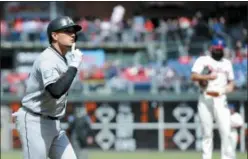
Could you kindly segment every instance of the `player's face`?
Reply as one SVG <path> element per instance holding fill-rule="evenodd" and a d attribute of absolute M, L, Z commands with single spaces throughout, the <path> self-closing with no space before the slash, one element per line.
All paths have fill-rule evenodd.
<path fill-rule="evenodd" d="M 68 28 L 64 29 L 60 31 L 56 32 L 55 40 L 61 45 L 71 47 L 72 45 L 75 41 L 75 36 L 76 36 L 74 28 Z"/>
<path fill-rule="evenodd" d="M 223 49 L 213 49 L 211 52 L 213 58 L 218 61 L 222 59 L 224 55 L 224 53 Z"/>

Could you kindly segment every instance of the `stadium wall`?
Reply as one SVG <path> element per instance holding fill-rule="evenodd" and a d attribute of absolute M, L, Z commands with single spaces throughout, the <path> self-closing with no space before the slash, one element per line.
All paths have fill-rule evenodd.
<path fill-rule="evenodd" d="M 193 96 L 188 94 L 175 95 L 175 94 L 162 95 L 134 94 L 136 95 L 118 94 L 114 96 L 101 95 L 70 96 L 66 116 L 62 120 L 62 128 L 68 131 L 68 135 L 70 136 L 70 132 L 68 128 L 68 119 L 76 107 L 86 108 L 87 111 L 91 118 L 94 138 L 95 139 L 94 144 L 89 148 L 98 148 L 104 150 L 131 151 L 138 149 L 152 149 L 160 151 L 173 150 L 193 150 L 200 151 L 201 147 L 201 131 L 197 111 L 197 96 Z M 1 145 L 10 144 L 3 150 L 17 149 L 21 148 L 21 146 L 18 134 L 12 121 L 5 119 L 10 119 L 10 112 L 15 112 L 21 106 L 20 102 L 20 98 L 12 95 L 2 95 L 1 111 L 8 112 L 5 115 L 0 117 L 6 120 L 1 120 L 1 125 L 11 125 L 8 127 L 1 127 L 1 132 L 3 136 L 1 140 Z M 242 128 L 239 129 L 238 151 L 243 152 L 247 150 L 246 144 L 248 141 L 247 119 L 248 109 L 247 93 L 241 92 L 232 94 L 229 97 L 229 103 L 234 104 L 243 117 L 246 121 Z M 220 149 L 220 139 L 216 125 L 215 124 L 214 137 L 214 149 Z"/>

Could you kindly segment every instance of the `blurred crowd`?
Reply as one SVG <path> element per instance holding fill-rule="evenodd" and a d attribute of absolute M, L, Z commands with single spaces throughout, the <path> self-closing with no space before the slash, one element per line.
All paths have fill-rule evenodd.
<path fill-rule="evenodd" d="M 144 63 L 138 62 L 134 62 L 128 65 L 120 59 L 112 61 L 107 61 L 103 67 L 99 67 L 93 66 L 88 69 L 81 69 L 78 73 L 76 80 L 74 80 L 71 90 L 76 93 L 81 92 L 85 93 L 90 92 L 108 93 L 115 92 L 127 92 L 131 93 L 136 91 L 155 92 L 174 92 L 179 93 L 184 92 L 195 93 L 198 89 L 195 84 L 190 79 L 190 70 L 197 56 L 204 54 L 208 54 L 208 48 L 197 50 L 195 55 L 191 49 L 194 43 L 207 43 L 216 38 L 222 38 L 227 42 L 228 46 L 225 50 L 225 56 L 232 61 L 235 72 L 235 81 L 237 89 L 247 89 L 247 30 L 245 21 L 234 25 L 228 25 L 224 16 L 203 18 L 201 12 L 197 12 L 194 17 L 183 17 L 168 19 L 158 19 L 156 23 L 154 19 L 150 19 L 140 15 L 135 16 L 131 19 L 123 20 L 117 23 L 111 22 L 109 18 L 99 19 L 101 18 L 84 17 L 77 20 L 77 23 L 82 26 L 83 30 L 78 36 L 78 41 L 91 43 L 97 45 L 107 42 L 118 43 L 144 43 L 148 45 L 146 54 L 141 56 L 147 56 L 148 60 Z M 14 19 L 16 20 L 7 22 L 1 19 L 1 40 L 14 42 L 17 41 L 35 41 L 47 43 L 46 28 L 49 21 L 38 19 Z M 1 71 L 2 91 L 7 92 L 16 93 L 21 95 L 25 90 L 24 83 L 29 73 L 19 73 L 11 71 Z M 165 58 L 165 51 L 164 46 L 169 49 L 170 45 L 176 45 L 178 49 L 176 52 L 179 52 L 177 58 Z M 161 47 L 155 49 L 151 43 L 162 43 Z M 167 54 L 174 54 L 168 50 L 167 50 Z"/>
<path fill-rule="evenodd" d="M 125 42 L 129 43 L 136 42 L 143 42 L 149 40 L 160 41 L 165 39 L 167 33 L 172 32 L 179 32 L 182 37 L 185 37 L 185 42 L 189 42 L 191 37 L 195 34 L 209 36 L 209 32 L 213 37 L 221 37 L 225 38 L 228 36 L 232 37 L 233 41 L 235 42 L 239 41 L 243 42 L 247 36 L 247 28 L 241 23 L 231 26 L 229 25 L 227 28 L 225 17 L 215 17 L 203 18 L 201 12 L 197 12 L 194 17 L 181 17 L 165 19 L 150 19 L 145 17 L 141 15 L 134 16 L 133 18 L 125 19 L 120 20 L 122 21 L 114 22 L 111 18 L 107 17 L 102 19 L 94 17 L 90 17 L 76 18 L 78 24 L 82 26 L 83 32 L 79 36 L 79 41 L 82 41 L 95 43 L 99 43 L 108 41 L 113 42 Z M 8 41 L 35 41 L 46 42 L 47 39 L 46 34 L 46 30 L 49 20 L 47 19 L 28 19 L 16 18 L 16 19 L 7 21 L 3 19 L 1 21 L 1 39 Z"/>
<path fill-rule="evenodd" d="M 88 69 L 81 69 L 78 74 L 72 85 L 70 91 L 77 94 L 84 93 L 104 93 L 104 94 L 120 92 L 131 93 L 139 92 L 162 93 L 172 93 L 170 92 L 179 93 L 194 93 L 198 91 L 197 85 L 190 80 L 191 68 L 196 58 L 197 57 L 180 57 L 182 58 L 169 60 L 162 65 L 152 63 L 145 65 L 138 65 L 128 66 L 120 65 L 117 61 L 111 62 L 106 62 L 105 66 L 100 68 L 93 66 Z M 28 77 L 28 73 L 20 72 L 20 73 L 2 70 L 1 75 L 1 88 L 3 92 L 16 94 L 21 96 L 25 91 L 25 82 Z M 235 71 L 235 82 L 237 90 L 247 90 L 247 58 L 240 61 L 233 61 L 233 67 Z"/>

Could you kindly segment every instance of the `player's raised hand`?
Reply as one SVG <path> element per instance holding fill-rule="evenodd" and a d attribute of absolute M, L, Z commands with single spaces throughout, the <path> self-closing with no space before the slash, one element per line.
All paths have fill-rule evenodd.
<path fill-rule="evenodd" d="M 71 47 L 71 52 L 75 51 L 76 43 L 74 42 Z"/>
<path fill-rule="evenodd" d="M 83 53 L 78 49 L 76 49 L 76 45 L 77 44 L 73 43 L 71 49 L 71 53 L 76 54 L 76 56 L 83 58 L 82 57 Z"/>
<path fill-rule="evenodd" d="M 69 53 L 68 53 L 67 57 L 68 65 L 74 67 L 78 68 L 80 66 L 82 59 L 83 53 L 78 49 L 76 49 L 76 45 L 77 44 L 73 43 L 71 48 L 71 52 Z"/>

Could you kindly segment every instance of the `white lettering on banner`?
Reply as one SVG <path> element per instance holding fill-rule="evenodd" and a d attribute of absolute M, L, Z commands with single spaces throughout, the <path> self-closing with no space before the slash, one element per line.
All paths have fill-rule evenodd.
<path fill-rule="evenodd" d="M 186 150 L 192 148 L 197 151 L 201 151 L 201 146 L 202 134 L 200 121 L 197 112 L 193 113 L 192 119 L 189 117 L 185 118 L 186 116 L 191 116 L 187 114 L 189 105 L 184 104 L 187 109 L 180 109 L 183 104 L 174 105 L 170 103 L 159 103 L 159 111 L 158 116 L 159 120 L 155 122 L 151 122 L 143 123 L 139 122 L 140 112 L 136 111 L 139 106 L 136 102 L 134 103 L 130 102 L 122 103 L 113 102 L 109 101 L 111 102 L 107 104 L 98 104 L 96 108 L 101 110 L 103 108 L 105 116 L 109 116 L 105 109 L 109 107 L 112 107 L 110 112 L 114 111 L 113 118 L 108 118 L 107 122 L 103 123 L 99 118 L 103 117 L 101 115 L 96 118 L 99 119 L 100 123 L 96 122 L 92 122 L 92 127 L 93 131 L 98 133 L 95 136 L 95 142 L 101 149 L 106 150 L 113 148 L 118 151 L 134 151 L 137 147 L 137 149 L 145 146 L 148 147 L 157 148 L 155 144 L 153 145 L 149 144 L 156 141 L 152 139 L 157 139 L 158 147 L 160 151 L 164 151 L 166 149 L 174 148 L 174 143 L 171 147 L 167 142 L 167 137 L 169 140 L 171 136 L 166 136 L 164 130 L 177 130 L 172 139 L 175 144 L 182 150 Z M 3 131 L 8 130 L 2 125 L 1 134 L 1 149 L 6 146 L 9 147 L 6 143 L 10 143 L 11 146 L 20 142 L 17 140 L 13 140 L 14 144 L 12 142 L 13 134 L 9 133 L 15 127 L 14 123 L 9 124 L 5 124 L 5 126 L 10 126 L 9 129 L 8 134 Z M 246 146 L 245 136 L 246 137 L 245 131 L 247 128 L 247 121 L 241 129 L 240 136 L 240 152 L 245 152 Z M 149 140 L 144 141 L 146 136 L 142 138 L 138 136 L 140 131 L 151 131 L 149 130 L 158 131 L 158 136 L 154 138 L 151 136 L 157 133 L 148 135 Z M 245 114 L 247 102 L 243 103 L 240 103 L 240 112 L 245 120 Z M 176 114 L 181 114 L 178 119 L 182 122 L 175 121 L 173 122 L 169 122 L 168 119 L 172 118 Z M 61 127 L 65 130 L 69 128 L 68 123 L 61 123 Z M 197 102 L 192 102 L 192 108 L 191 112 L 196 109 Z M 115 118 L 115 109 L 112 108 L 117 108 L 117 112 L 116 120 L 111 120 Z M 152 102 L 150 106 L 152 107 L 156 106 L 156 102 Z M 3 125 L 6 118 L 3 116 L 1 122 Z M 216 122 L 214 125 L 214 130 L 218 129 Z M 214 142 L 220 145 L 220 141 L 218 139 Z M 136 130 L 135 135 L 138 137 L 134 139 L 134 130 Z M 191 130 L 195 131 L 195 135 L 191 133 Z M 193 140 L 195 136 L 195 143 L 192 143 L 192 138 Z M 2 110 L 0 115 L 6 115 L 6 113 L 2 113 Z M 173 113 L 174 111 L 178 111 L 182 113 Z M 182 115 L 185 119 L 180 120 L 181 117 Z M 135 123 L 133 119 L 139 120 Z M 127 131 L 122 134 L 122 130 Z M 116 132 L 116 136 L 115 138 L 114 132 Z M 184 111 L 181 110 L 186 110 L 186 114 Z M 172 106 L 175 109 L 171 109 Z M 168 146 L 166 148 L 166 143 Z M 122 129 L 125 127 L 126 129 Z"/>
<path fill-rule="evenodd" d="M 194 113 L 193 109 L 186 104 L 184 103 L 183 103 L 179 105 L 173 110 L 173 116 L 180 122 L 184 123 L 191 119 Z"/>
<path fill-rule="evenodd" d="M 114 142 L 116 144 L 114 145 L 116 150 L 123 150 L 134 151 L 136 148 L 136 142 L 134 138 L 133 140 L 133 132 L 134 128 L 133 126 L 134 120 L 134 116 L 132 112 L 131 107 L 129 103 L 120 103 L 118 107 L 118 112 L 117 116 L 116 113 L 114 109 L 108 104 L 103 104 L 98 108 L 97 109 L 95 113 L 96 116 L 103 125 L 111 125 L 111 121 L 115 116 L 116 114 L 116 128 L 115 126 L 116 132 L 116 140 L 114 134 L 111 132 L 109 127 L 105 127 L 96 135 L 95 140 L 96 138 L 96 143 L 104 150 L 109 150 L 111 146 L 112 146 Z"/>
<path fill-rule="evenodd" d="M 95 138 L 98 145 L 104 150 L 108 150 L 113 144 L 115 139 L 114 134 L 108 129 L 110 128 L 104 128 L 97 134 Z M 106 124 L 110 123 L 110 122 L 114 117 L 116 113 L 114 109 L 110 106 L 107 104 L 103 104 L 96 110 L 95 114 L 97 118 L 98 118 L 101 123 Z"/>
<path fill-rule="evenodd" d="M 132 112 L 131 113 L 131 108 L 130 104 L 124 103 L 120 103 L 118 109 L 118 113 L 116 117 L 117 126 L 116 131 L 116 135 L 117 139 L 115 142 L 115 149 L 118 150 L 123 150 L 134 151 L 136 148 L 136 142 L 134 138 L 133 140 L 133 133 L 134 129 L 133 125 L 134 121 L 134 116 Z"/>
<path fill-rule="evenodd" d="M 107 104 L 105 104 L 101 105 L 96 111 L 95 114 L 98 119 L 103 123 L 108 123 L 114 118 L 115 114 L 116 114 L 114 109 Z"/>
<path fill-rule="evenodd" d="M 102 129 L 95 137 L 95 139 L 98 145 L 104 150 L 109 150 L 110 148 L 113 144 L 115 140 L 115 137 L 113 133 L 108 129 Z"/>
<path fill-rule="evenodd" d="M 133 136 L 133 124 L 132 126 L 133 120 L 133 114 L 131 113 L 127 114 L 119 113 L 118 114 L 116 117 L 117 124 L 116 135 L 119 138 L 129 138 Z"/>
<path fill-rule="evenodd" d="M 179 130 L 175 135 L 173 138 L 173 140 L 178 147 L 182 150 L 186 150 L 193 142 L 194 141 L 194 137 L 189 130 L 186 129 L 184 125 L 193 117 L 194 112 L 192 108 L 186 104 L 184 103 L 180 104 L 173 110 L 173 116 L 179 121 L 182 126 Z"/>
<path fill-rule="evenodd" d="M 202 134 L 200 122 L 198 114 L 193 110 L 198 103 L 194 102 L 195 106 L 191 106 L 184 102 L 176 104 L 175 106 L 172 105 L 174 109 L 164 109 L 165 113 L 159 113 L 159 118 L 165 119 L 154 123 L 150 122 L 146 123 L 134 122 L 135 116 L 136 115 L 140 118 L 140 114 L 134 114 L 137 104 L 133 105 L 132 106 L 133 102 L 123 102 L 111 104 L 111 103 L 100 104 L 95 113 L 98 114 L 97 119 L 99 119 L 100 123 L 93 123 L 92 126 L 93 129 L 99 131 L 95 137 L 97 145 L 104 150 L 109 150 L 111 147 L 118 151 L 133 151 L 137 149 L 137 144 L 140 140 L 139 138 L 135 139 L 134 136 L 134 130 L 159 130 L 160 127 L 163 130 L 170 129 L 177 130 L 172 139 L 175 144 L 179 149 L 184 151 L 190 148 L 193 148 L 197 151 L 201 151 Z M 165 147 L 166 140 L 161 139 L 158 135 L 158 146 L 162 147 L 161 151 L 163 151 Z M 173 122 L 168 122 L 166 119 L 171 118 L 171 115 L 177 120 Z M 150 107 L 155 107 L 157 102 L 152 102 Z M 158 131 L 160 136 L 164 135 L 164 131 Z M 213 129 L 217 129 L 217 125 L 215 124 Z M 244 131 L 247 127 L 247 124 L 244 125 Z M 241 143 L 245 144 L 245 140 L 242 140 Z M 169 116 L 165 118 L 164 114 Z M 168 105 L 161 105 L 166 107 Z M 194 135 L 191 130 L 195 132 Z M 104 120 L 100 119 L 104 117 Z M 149 142 L 154 142 L 150 140 Z M 117 110 L 117 112 L 114 111 Z"/>
<path fill-rule="evenodd" d="M 122 150 L 131 151 L 135 151 L 136 149 L 136 140 L 134 139 L 116 139 L 115 144 L 115 149 L 118 151 L 124 151 Z"/>
<path fill-rule="evenodd" d="M 129 113 L 131 112 L 131 109 L 130 104 L 126 103 L 120 103 L 118 108 L 118 112 L 121 113 L 126 113 L 124 112 Z"/>
<path fill-rule="evenodd" d="M 192 144 L 194 140 L 194 136 L 192 135 L 190 131 L 185 128 L 183 128 L 179 130 L 173 138 L 173 140 L 176 144 L 181 150 L 185 150 Z"/>

